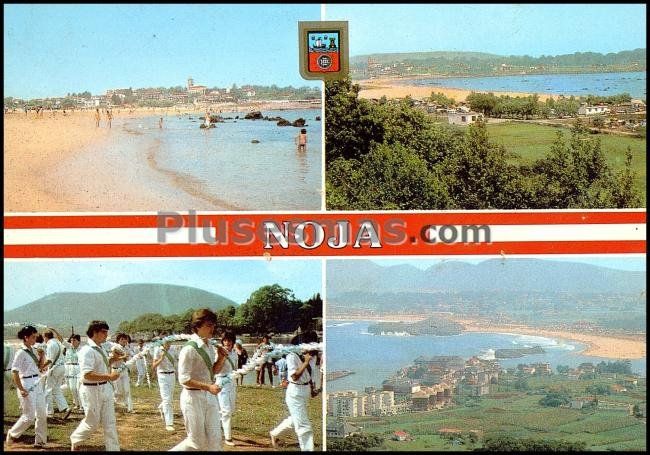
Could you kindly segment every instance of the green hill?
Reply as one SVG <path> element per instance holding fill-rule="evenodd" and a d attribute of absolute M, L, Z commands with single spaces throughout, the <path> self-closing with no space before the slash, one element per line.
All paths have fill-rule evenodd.
<path fill-rule="evenodd" d="M 55 327 L 65 335 L 73 325 L 76 333 L 83 333 L 89 321 L 95 319 L 106 320 L 112 329 L 116 329 L 120 322 L 131 320 L 145 313 L 158 313 L 164 315 L 182 313 L 188 309 L 206 307 L 216 310 L 232 305 L 237 306 L 235 302 L 223 296 L 192 287 L 165 284 L 145 283 L 121 285 L 109 291 L 96 293 L 66 292 L 51 294 L 15 309 L 4 312 L 5 324 L 13 322 L 23 323 L 28 322 L 45 324 Z"/>
<path fill-rule="evenodd" d="M 453 52 L 445 51 L 398 53 L 378 53 L 354 56 L 350 58 L 350 66 L 354 74 L 367 69 L 369 59 L 384 66 L 393 66 L 397 74 L 447 74 L 451 75 L 516 74 L 523 70 L 532 73 L 584 73 L 610 71 L 646 71 L 646 48 L 640 48 L 613 53 L 577 52 L 571 54 L 555 55 L 544 55 L 533 57 L 528 55 L 508 56 L 477 52 Z M 412 70 L 404 72 L 403 69 L 410 66 Z"/>

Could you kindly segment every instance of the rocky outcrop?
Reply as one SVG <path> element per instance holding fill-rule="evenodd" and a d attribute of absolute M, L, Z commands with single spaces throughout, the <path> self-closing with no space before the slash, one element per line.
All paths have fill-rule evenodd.
<path fill-rule="evenodd" d="M 244 119 L 253 120 L 263 119 L 262 113 L 259 111 L 254 111 L 245 115 Z"/>

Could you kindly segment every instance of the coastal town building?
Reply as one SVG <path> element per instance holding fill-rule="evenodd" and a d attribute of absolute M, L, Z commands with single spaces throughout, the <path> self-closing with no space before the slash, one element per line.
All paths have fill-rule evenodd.
<path fill-rule="evenodd" d="M 345 391 L 332 393 L 327 395 L 327 411 L 329 416 L 336 417 L 357 417 L 359 414 L 359 399 L 357 391 Z"/>
<path fill-rule="evenodd" d="M 351 436 L 360 432 L 360 428 L 345 421 L 341 419 L 327 419 L 326 432 L 327 438 L 343 438 Z"/>
<path fill-rule="evenodd" d="M 406 432 L 401 430 L 397 430 L 392 434 L 391 439 L 398 441 L 405 441 L 409 439 L 410 437 L 409 433 Z"/>
<path fill-rule="evenodd" d="M 440 409 L 452 403 L 452 388 L 450 385 L 442 383 L 431 387 L 423 387 L 417 392 L 412 395 L 412 410 L 417 411 L 427 411 L 435 409 Z"/>
<path fill-rule="evenodd" d="M 609 107 L 604 105 L 587 105 L 587 103 L 582 103 L 578 110 L 578 115 L 587 116 L 593 115 L 604 114 L 610 112 Z"/>
<path fill-rule="evenodd" d="M 193 94 L 197 94 L 204 95 L 207 91 L 209 89 L 205 86 L 201 85 L 195 85 L 193 79 L 190 75 L 187 80 L 187 89 L 188 93 Z"/>
<path fill-rule="evenodd" d="M 377 391 L 370 393 L 361 393 L 354 391 L 344 391 L 331 393 L 327 395 L 327 411 L 329 416 L 336 417 L 347 417 L 388 415 L 395 413 L 395 397 L 393 392 L 387 391 Z"/>
<path fill-rule="evenodd" d="M 459 111 L 449 112 L 448 111 L 447 116 L 449 124 L 465 126 L 475 123 L 476 121 L 483 120 L 483 114 L 471 111 L 467 112 Z"/>

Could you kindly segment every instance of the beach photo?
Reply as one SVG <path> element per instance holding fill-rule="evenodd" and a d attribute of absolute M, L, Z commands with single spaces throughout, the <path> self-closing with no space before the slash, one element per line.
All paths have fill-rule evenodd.
<path fill-rule="evenodd" d="M 303 80 L 299 73 L 297 35 L 298 21 L 320 19 L 320 5 L 4 5 L 4 205 L 7 212 L 210 210 L 320 210 L 322 206 L 322 82 Z"/>
<path fill-rule="evenodd" d="M 359 447 L 390 451 L 527 450 L 646 450 L 646 268 L 644 255 L 592 256 L 555 257 L 419 259 L 328 260 L 326 270 L 327 301 L 326 320 L 327 365 L 327 450 L 355 450 Z"/>
<path fill-rule="evenodd" d="M 325 82 L 326 146 L 326 201 L 328 210 L 367 210 L 633 208 L 646 206 L 646 5 L 389 5 L 375 6 L 334 4 L 326 6 L 325 20 L 348 20 L 350 41 L 350 73 L 347 80 Z"/>
<path fill-rule="evenodd" d="M 4 450 L 89 451 L 222 451 L 320 450 L 323 446 L 322 377 L 324 354 L 322 322 L 322 260 L 117 260 L 5 261 L 4 320 Z"/>

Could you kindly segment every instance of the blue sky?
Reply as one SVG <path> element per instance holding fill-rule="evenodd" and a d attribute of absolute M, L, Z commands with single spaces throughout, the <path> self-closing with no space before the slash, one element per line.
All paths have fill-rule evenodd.
<path fill-rule="evenodd" d="M 604 255 L 599 256 L 585 255 L 577 255 L 575 256 L 532 256 L 530 258 L 553 261 L 559 261 L 573 263 L 580 263 L 609 268 L 632 271 L 646 271 L 646 259 L 645 255 L 630 255 L 626 256 Z M 445 259 L 430 259 L 426 258 L 418 259 L 402 259 L 397 258 L 391 259 L 373 259 L 372 261 L 382 266 L 390 266 L 406 264 L 414 266 L 420 269 L 424 270 L 432 266 L 437 265 L 444 261 L 456 261 L 477 264 L 486 260 L 496 258 L 500 259 L 500 256 L 494 256 L 488 257 L 485 256 L 481 257 L 456 257 Z M 513 258 L 523 258 L 523 256 L 513 256 Z"/>
<path fill-rule="evenodd" d="M 42 5 L 4 5 L 4 84 L 5 96 L 32 98 L 50 96 L 63 96 L 67 93 L 89 90 L 94 94 L 103 94 L 106 89 L 117 88 L 185 85 L 187 77 L 192 75 L 197 85 L 226 87 L 248 84 L 308 86 L 320 86 L 320 82 L 303 80 L 299 74 L 298 45 L 298 21 L 320 19 L 320 4 L 290 5 Z"/>
<path fill-rule="evenodd" d="M 296 297 L 303 300 L 322 290 L 321 259 L 309 260 L 260 259 L 256 260 L 155 260 L 130 261 L 126 260 L 106 261 L 4 261 L 4 310 L 10 310 L 55 292 L 104 292 L 123 284 L 136 283 L 160 283 L 190 286 L 216 293 L 240 303 L 245 302 L 252 292 L 264 285 L 278 284 L 293 290 Z"/>
<path fill-rule="evenodd" d="M 646 6 L 641 4 L 633 5 L 612 4 L 534 5 L 479 4 L 415 5 L 353 5 L 334 4 L 326 6 L 325 19 L 330 20 L 349 20 L 350 56 L 383 52 L 439 51 L 472 51 L 492 53 L 503 55 L 554 55 L 589 51 L 605 53 L 646 47 Z"/>

